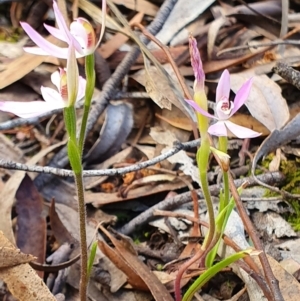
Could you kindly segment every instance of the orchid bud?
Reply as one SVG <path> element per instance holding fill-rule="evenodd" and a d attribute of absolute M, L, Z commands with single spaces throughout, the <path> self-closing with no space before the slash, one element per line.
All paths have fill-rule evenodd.
<path fill-rule="evenodd" d="M 74 106 L 76 102 L 78 92 L 79 78 L 79 72 L 76 58 L 75 53 L 75 48 L 73 47 L 73 43 L 71 42 L 69 46 L 68 52 L 67 67 L 67 79 L 68 99 L 68 106 Z"/>
<path fill-rule="evenodd" d="M 193 69 L 195 78 L 194 87 L 194 91 L 195 93 L 200 92 L 204 92 L 204 87 L 205 75 L 199 51 L 197 46 L 197 42 L 195 38 L 191 36 L 189 38 L 189 47 L 191 60 L 191 64 Z"/>
<path fill-rule="evenodd" d="M 95 51 L 96 43 L 96 35 L 94 30 L 90 22 L 87 20 L 83 18 L 77 18 L 75 21 L 70 24 L 70 31 L 73 37 L 78 41 L 82 48 L 82 52 L 86 55 L 93 53 Z"/>
<path fill-rule="evenodd" d="M 229 170 L 230 158 L 231 157 L 227 154 L 213 147 L 210 147 L 211 150 L 218 159 L 219 163 L 220 164 L 223 171 L 226 172 Z"/>

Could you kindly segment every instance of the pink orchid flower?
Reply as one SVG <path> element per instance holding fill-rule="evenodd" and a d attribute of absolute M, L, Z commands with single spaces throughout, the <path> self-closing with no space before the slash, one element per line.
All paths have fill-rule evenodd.
<path fill-rule="evenodd" d="M 216 116 L 210 114 L 201 108 L 199 106 L 195 101 L 191 100 L 186 100 L 194 109 L 203 115 L 217 120 L 217 122 L 209 127 L 208 131 L 211 135 L 220 136 L 228 136 L 228 130 L 237 137 L 242 139 L 247 138 L 252 138 L 256 137 L 261 134 L 252 130 L 235 124 L 228 120 L 231 117 L 237 112 L 246 101 L 249 95 L 252 84 L 252 79 L 247 80 L 242 86 L 236 94 L 234 101 L 229 101 L 230 87 L 230 76 L 228 70 L 225 70 L 222 74 L 217 87 L 216 94 L 216 105 L 215 112 Z"/>
<path fill-rule="evenodd" d="M 61 109 L 68 106 L 68 96 L 67 81 L 67 77 L 65 69 L 60 69 L 60 71 L 56 71 L 51 75 L 51 79 L 52 83 L 56 86 L 57 90 L 47 87 L 41 87 L 41 93 L 45 101 L 18 102 L 10 101 L 0 101 L 0 110 L 3 111 L 12 113 L 20 117 L 25 118 L 35 117 L 47 112 L 57 109 Z M 78 91 L 76 100 L 78 101 L 83 98 L 85 94 L 86 80 L 81 77 L 79 77 Z"/>
<path fill-rule="evenodd" d="M 76 56 L 77 58 L 86 56 L 93 53 L 99 45 L 104 33 L 105 24 L 106 0 L 102 0 L 102 19 L 103 21 L 99 40 L 96 44 L 96 36 L 93 28 L 89 21 L 83 18 L 78 18 L 70 24 L 70 31 L 68 28 L 63 16 L 58 7 L 56 1 L 53 1 L 53 8 L 58 27 L 57 28 L 44 24 L 49 33 L 55 37 L 67 43 L 68 45 L 72 42 L 76 51 Z M 43 37 L 28 24 L 24 22 L 19 22 L 24 30 L 32 40 L 39 47 L 25 47 L 24 49 L 26 52 L 38 55 L 51 55 L 58 58 L 67 59 L 68 57 L 68 47 L 60 47 L 51 43 Z"/>

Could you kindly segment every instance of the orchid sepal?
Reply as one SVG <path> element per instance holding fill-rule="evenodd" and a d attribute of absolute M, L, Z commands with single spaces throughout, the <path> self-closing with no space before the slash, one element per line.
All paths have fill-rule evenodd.
<path fill-rule="evenodd" d="M 61 74 L 58 70 L 51 75 L 51 82 L 55 85 L 57 89 L 53 89 L 48 87 L 41 87 L 41 93 L 45 101 L 16 102 L 12 101 L 0 101 L 0 110 L 11 113 L 18 116 L 22 118 L 28 118 L 37 117 L 47 112 L 52 111 L 57 109 L 61 109 L 67 106 L 68 102 L 65 97 L 62 97 L 61 86 Z M 78 91 L 76 101 L 80 100 L 84 97 L 85 93 L 86 85 L 86 80 L 79 76 L 78 81 Z"/>
<path fill-rule="evenodd" d="M 96 44 L 96 39 L 94 31 L 91 25 L 87 20 L 80 18 L 71 23 L 69 30 L 63 16 L 58 7 L 56 1 L 53 1 L 53 8 L 58 27 L 58 29 L 45 24 L 45 27 L 49 32 L 51 34 L 57 38 L 65 42 L 69 45 L 72 43 L 76 51 L 76 58 L 83 57 L 92 53 L 97 49 L 104 35 L 106 6 L 106 1 L 102 1 L 102 26 L 100 36 L 98 41 Z M 43 37 L 34 29 L 28 24 L 24 22 L 20 22 L 23 29 L 38 47 L 25 47 L 23 51 L 38 55 L 51 55 L 58 58 L 67 59 L 68 57 L 68 47 L 60 47 L 53 44 Z"/>

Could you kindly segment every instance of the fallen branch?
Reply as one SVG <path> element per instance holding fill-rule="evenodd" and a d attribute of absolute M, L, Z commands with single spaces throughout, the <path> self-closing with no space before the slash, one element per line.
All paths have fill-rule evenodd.
<path fill-rule="evenodd" d="M 117 230 L 123 234 L 128 235 L 133 232 L 137 230 L 137 228 L 155 218 L 153 214 L 154 210 L 169 210 L 180 206 L 181 205 L 192 201 L 190 192 L 186 192 L 176 196 L 168 198 L 153 206 L 140 214 L 122 227 Z M 284 180 L 284 175 L 279 172 L 270 172 L 257 176 L 262 182 L 271 184 L 278 184 Z M 233 180 L 236 187 L 241 186 L 244 182 L 248 182 L 248 186 L 253 186 L 257 185 L 256 181 L 252 176 L 241 179 Z M 212 185 L 209 187 L 211 195 L 218 196 L 223 185 Z M 201 189 L 196 190 L 196 191 L 199 198 L 203 198 L 202 194 Z"/>

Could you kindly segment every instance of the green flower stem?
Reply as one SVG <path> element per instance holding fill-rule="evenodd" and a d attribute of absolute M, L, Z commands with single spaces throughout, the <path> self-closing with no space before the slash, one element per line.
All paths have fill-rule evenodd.
<path fill-rule="evenodd" d="M 95 82 L 94 58 L 94 54 L 91 54 L 85 57 L 85 67 L 86 79 L 87 83 L 86 86 L 85 95 L 84 110 L 81 125 L 78 144 L 81 158 L 83 151 L 85 138 L 87 122 L 89 113 L 90 110 L 92 97 L 94 92 Z"/>
<path fill-rule="evenodd" d="M 207 170 L 209 161 L 210 149 L 210 143 L 208 133 L 209 122 L 207 117 L 199 113 L 197 113 L 198 126 L 199 128 L 201 139 L 201 145 L 197 153 L 197 163 L 200 175 L 200 182 L 203 194 L 206 201 L 209 219 L 209 230 L 206 236 L 202 246 L 203 251 L 210 244 L 214 236 L 215 230 L 215 222 L 213 206 L 209 189 L 207 177 Z M 194 100 L 203 110 L 208 111 L 207 99 L 204 89 L 203 91 L 199 91 L 194 94 Z"/>
<path fill-rule="evenodd" d="M 220 205 L 220 209 L 219 212 L 220 212 L 226 207 L 229 202 L 230 194 L 228 173 L 227 171 L 223 171 L 223 176 L 224 192 L 223 196 L 222 209 Z M 219 150 L 227 154 L 228 146 L 228 140 L 226 136 L 222 136 L 220 137 L 219 138 Z"/>
<path fill-rule="evenodd" d="M 205 260 L 205 266 L 209 268 L 213 265 L 219 246 L 222 235 L 223 234 L 229 217 L 234 206 L 233 202 L 230 207 L 229 205 L 228 207 L 230 195 L 229 184 L 228 172 L 223 170 L 223 178 L 224 190 L 220 192 L 219 214 L 217 219 L 216 224 L 215 234 L 213 239 L 208 247 L 209 253 Z M 224 153 L 227 153 L 228 144 L 228 140 L 226 136 L 220 136 L 219 139 L 219 150 Z M 226 210 L 226 212 L 223 211 Z"/>
<path fill-rule="evenodd" d="M 88 253 L 87 248 L 86 225 L 86 212 L 84 196 L 84 188 L 83 181 L 82 172 L 78 173 L 75 173 L 75 181 L 77 190 L 79 219 L 80 237 L 81 261 L 81 271 L 80 288 L 79 292 L 81 301 L 86 301 L 87 297 L 87 288 L 89 279 L 88 274 Z"/>
<path fill-rule="evenodd" d="M 209 218 L 209 229 L 202 246 L 202 249 L 205 250 L 208 245 L 210 245 L 211 242 L 214 236 L 215 230 L 215 219 L 214 214 L 213 205 L 210 193 L 209 188 L 207 177 L 207 170 L 210 151 L 210 147 L 209 142 L 207 136 L 203 139 L 201 135 L 201 145 L 197 153 L 197 162 L 200 175 L 200 182 L 202 190 L 203 195 L 205 199 L 207 206 L 207 210 Z"/>
<path fill-rule="evenodd" d="M 86 212 L 84 196 L 84 187 L 83 183 L 81 155 L 80 150 L 77 144 L 76 135 L 76 112 L 74 106 L 64 108 L 64 116 L 66 127 L 69 137 L 68 145 L 67 145 L 69 161 L 73 171 L 74 175 L 77 193 L 80 235 L 81 262 L 81 269 L 80 292 L 80 301 L 86 301 L 87 296 L 88 274 L 88 256 L 86 238 Z"/>

